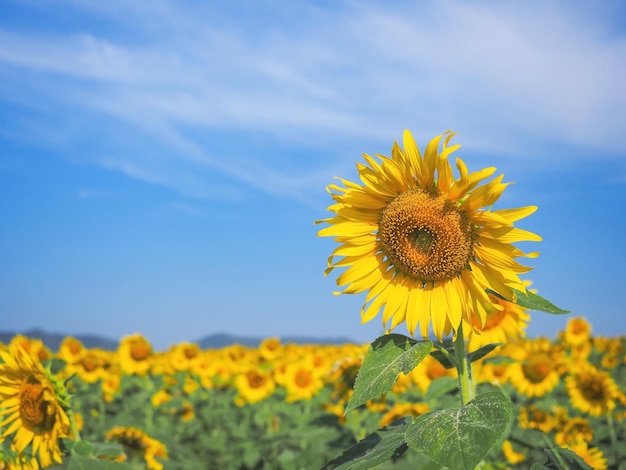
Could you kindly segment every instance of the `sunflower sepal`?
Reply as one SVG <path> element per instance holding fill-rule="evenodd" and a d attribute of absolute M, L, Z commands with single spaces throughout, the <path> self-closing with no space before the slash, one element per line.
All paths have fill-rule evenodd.
<path fill-rule="evenodd" d="M 408 374 L 432 351 L 433 343 L 429 340 L 419 341 L 401 334 L 388 334 L 380 337 L 372 342 L 366 353 L 356 378 L 352 395 L 345 409 L 344 414 L 364 404 L 369 400 L 379 397 L 391 389 L 400 373 Z"/>

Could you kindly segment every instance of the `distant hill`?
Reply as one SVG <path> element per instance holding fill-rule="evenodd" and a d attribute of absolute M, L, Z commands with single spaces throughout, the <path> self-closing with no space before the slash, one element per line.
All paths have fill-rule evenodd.
<path fill-rule="evenodd" d="M 223 333 L 216 333 L 204 337 L 196 342 L 203 349 L 218 349 L 235 344 L 239 344 L 246 347 L 257 348 L 265 338 L 249 337 L 241 337 Z M 287 336 L 283 337 L 277 336 L 282 344 L 292 343 L 297 344 L 339 345 L 344 344 L 354 344 L 355 342 L 347 338 L 342 337 L 334 338 L 320 338 L 301 336 Z"/>
<path fill-rule="evenodd" d="M 258 347 L 265 338 L 247 337 L 237 336 L 224 333 L 215 333 L 204 337 L 195 341 L 201 349 L 220 349 L 231 345 L 238 344 L 247 347 L 254 348 Z M 8 344 L 15 335 L 20 334 L 33 339 L 40 339 L 49 350 L 57 352 L 63 339 L 68 335 L 55 333 L 51 333 L 38 329 L 32 329 L 21 332 L 0 332 L 0 342 Z M 302 336 L 280 337 L 281 343 L 332 345 L 351 344 L 355 342 L 347 338 L 318 338 Z M 71 335 L 79 340 L 88 348 L 98 348 L 106 350 L 116 350 L 120 341 L 96 335 L 84 334 Z"/>
<path fill-rule="evenodd" d="M 21 332 L 0 332 L 0 340 L 7 345 L 15 335 L 20 334 L 33 339 L 40 339 L 49 350 L 54 351 L 58 351 L 60 345 L 63 339 L 68 335 L 64 334 L 52 333 L 37 329 L 34 329 Z M 86 334 L 82 335 L 71 335 L 82 342 L 84 346 L 91 349 L 96 348 L 107 350 L 115 350 L 118 346 L 118 341 L 95 335 Z"/>

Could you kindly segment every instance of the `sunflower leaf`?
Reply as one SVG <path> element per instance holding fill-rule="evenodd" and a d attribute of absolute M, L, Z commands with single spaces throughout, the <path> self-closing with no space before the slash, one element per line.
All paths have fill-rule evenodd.
<path fill-rule="evenodd" d="M 554 314 L 566 314 L 571 312 L 560 308 L 559 308 L 546 299 L 529 291 L 523 292 L 513 289 L 514 292 L 517 298 L 517 304 L 522 307 L 527 309 Z"/>
<path fill-rule="evenodd" d="M 492 343 L 484 346 L 468 354 L 468 360 L 470 363 L 478 360 L 482 358 L 488 354 L 492 351 L 497 347 L 503 345 L 503 343 Z"/>
<path fill-rule="evenodd" d="M 346 413 L 362 405 L 368 400 L 376 398 L 389 391 L 393 386 L 400 372 L 407 374 L 417 366 L 430 352 L 433 346 L 430 340 L 420 341 L 398 334 L 389 334 L 377 338 L 369 347 L 355 381 L 354 391 L 345 409 Z"/>
<path fill-rule="evenodd" d="M 411 448 L 442 466 L 458 469 L 474 469 L 495 444 L 499 442 L 508 429 L 514 417 L 514 409 L 509 397 L 499 391 L 494 391 L 479 395 L 463 407 L 455 409 L 446 409 L 430 412 L 417 417 L 408 427 L 405 436 L 406 442 Z"/>
<path fill-rule="evenodd" d="M 405 430 L 413 419 L 410 417 L 405 417 L 398 420 L 386 427 L 378 430 L 367 436 L 362 440 L 348 449 L 339 457 L 333 460 L 324 466 L 323 470 L 329 469 L 340 470 L 363 470 L 371 468 L 383 463 L 388 462 L 392 459 L 398 457 L 408 450 L 404 437 Z"/>

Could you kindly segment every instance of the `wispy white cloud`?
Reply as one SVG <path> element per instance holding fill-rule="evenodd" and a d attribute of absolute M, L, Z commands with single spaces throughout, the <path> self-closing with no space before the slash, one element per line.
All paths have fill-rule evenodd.
<path fill-rule="evenodd" d="M 579 3 L 408 2 L 391 7 L 384 3 L 345 2 L 322 8 L 314 4 L 283 2 L 271 6 L 246 3 L 220 8 L 163 1 L 128 4 L 71 1 L 55 3 L 54 8 L 91 19 L 72 29 L 50 26 L 43 32 L 34 25 L 0 29 L 1 99 L 58 116 L 56 134 L 88 133 L 103 142 L 113 142 L 104 150 L 93 150 L 93 160 L 133 177 L 174 188 L 194 197 L 242 197 L 241 185 L 270 193 L 291 191 L 305 198 L 310 188 L 328 180 L 329 169 L 344 164 L 338 152 L 354 141 L 390 148 L 390 138 L 399 137 L 405 126 L 416 131 L 421 142 L 450 127 L 462 132 L 464 144 L 486 153 L 546 156 L 536 149 L 543 144 L 586 148 L 606 158 L 625 158 L 626 142 L 626 33 L 610 25 L 610 15 Z M 321 151 L 314 161 L 302 162 L 288 156 L 297 146 Z M 124 145 L 131 135 L 152 142 L 144 155 L 135 145 Z M 224 135 L 237 140 L 237 146 L 223 145 Z M 243 142 L 255 135 L 255 145 L 248 149 Z M 95 18 L 106 22 L 107 28 L 98 27 Z M 217 175 L 226 176 L 216 187 Z"/>

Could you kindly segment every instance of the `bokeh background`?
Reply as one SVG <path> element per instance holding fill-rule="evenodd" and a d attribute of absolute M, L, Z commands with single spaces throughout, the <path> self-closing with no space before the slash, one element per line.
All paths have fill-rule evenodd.
<path fill-rule="evenodd" d="M 113 338 L 140 331 L 158 348 L 219 332 L 258 337 L 279 336 L 344 337 L 367 343 L 383 331 L 379 318 L 363 326 L 358 315 L 364 296 L 333 296 L 335 276 L 322 276 L 334 242 L 316 237 L 315 219 L 325 218 L 330 199 L 324 188 L 337 175 L 354 181 L 361 153 L 389 155 L 394 138 L 401 141 L 403 129 L 411 130 L 422 150 L 431 138 L 450 128 L 458 132 L 459 153 L 471 171 L 494 165 L 513 183 L 505 192 L 498 207 L 540 206 L 520 227 L 542 234 L 544 241 L 526 249 L 542 251 L 528 277 L 541 295 L 591 322 L 597 334 L 612 336 L 626 333 L 624 301 L 626 210 L 626 3 L 619 1 L 532 1 L 526 2 L 446 1 L 248 1 L 216 2 L 51 0 L 44 2 L 0 0 L 0 331 L 24 331 L 33 327 L 68 334 L 94 333 Z M 568 317 L 534 313 L 528 334 L 552 336 L 564 327 Z"/>

